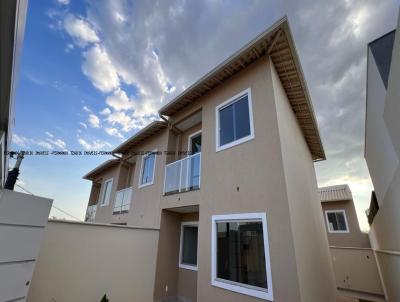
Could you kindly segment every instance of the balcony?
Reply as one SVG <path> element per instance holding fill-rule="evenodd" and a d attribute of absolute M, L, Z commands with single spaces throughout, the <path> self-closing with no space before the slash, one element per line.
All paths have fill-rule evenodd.
<path fill-rule="evenodd" d="M 124 189 L 117 191 L 115 197 L 115 201 L 113 209 L 113 215 L 128 213 L 130 208 L 131 201 L 133 196 L 133 187 L 129 187 Z"/>
<path fill-rule="evenodd" d="M 200 189 L 201 162 L 201 152 L 197 153 L 180 160 L 174 162 L 167 165 L 165 169 L 164 195 L 168 195 L 177 193 L 190 191 Z"/>

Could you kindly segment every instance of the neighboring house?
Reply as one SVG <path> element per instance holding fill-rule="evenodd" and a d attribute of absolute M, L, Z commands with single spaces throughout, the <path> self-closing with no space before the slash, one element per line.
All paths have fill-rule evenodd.
<path fill-rule="evenodd" d="M 325 221 L 325 226 L 328 237 L 329 246 L 338 289 L 341 295 L 368 301 L 385 301 L 382 285 L 375 257 L 370 245 L 368 234 L 361 232 L 359 225 L 351 191 L 348 184 L 340 185 L 319 188 L 322 211 L 322 215 Z"/>
<path fill-rule="evenodd" d="M 319 188 L 322 210 L 325 221 L 325 225 L 328 237 L 329 246 L 334 247 L 347 247 L 370 248 L 370 244 L 368 234 L 361 232 L 358 221 L 353 199 L 351 191 L 348 185 L 344 184 L 345 185 L 339 185 Z"/>
<path fill-rule="evenodd" d="M 85 178 L 93 181 L 86 219 L 97 222 L 124 224 L 159 228 L 158 253 L 155 278 L 154 301 L 258 301 L 262 299 L 273 301 L 301 301 L 305 302 L 336 301 L 336 289 L 320 207 L 313 161 L 325 159 L 311 102 L 287 19 L 285 17 L 219 65 L 158 111 L 164 121 L 155 121 L 113 150 L 121 157 L 109 161 L 87 174 Z"/>
<path fill-rule="evenodd" d="M 400 168 L 399 164 L 400 156 L 400 87 L 399 83 L 400 77 L 400 17 L 397 29 L 373 41 L 368 44 L 366 103 L 365 148 L 365 157 L 374 187 L 374 191 L 372 195 L 370 208 L 368 212 L 370 227 L 369 233 L 372 247 L 376 255 L 386 295 L 387 301 L 400 301 L 400 288 L 395 280 L 400 280 Z"/>
<path fill-rule="evenodd" d="M 14 103 L 16 84 L 18 76 L 18 68 L 24 33 L 27 5 L 27 1 L 17 0 L 0 0 L 0 40 L 1 44 L 0 57 L 0 301 L 25 301 L 35 265 L 52 201 L 48 199 L 4 189 L 4 185 L 8 170 L 8 151 L 11 143 L 12 131 L 14 124 Z"/>

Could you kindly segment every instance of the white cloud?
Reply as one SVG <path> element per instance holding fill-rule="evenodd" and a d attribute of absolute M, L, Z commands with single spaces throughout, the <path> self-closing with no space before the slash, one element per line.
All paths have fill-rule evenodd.
<path fill-rule="evenodd" d="M 100 110 L 100 114 L 106 116 L 110 114 L 111 112 L 111 110 L 107 107 L 105 108 L 101 111 Z"/>
<path fill-rule="evenodd" d="M 118 130 L 117 128 L 110 128 L 106 127 L 105 130 L 105 132 L 111 136 L 114 136 L 120 138 L 122 140 L 126 139 L 125 138 Z"/>
<path fill-rule="evenodd" d="M 85 105 L 84 107 L 83 105 L 83 110 L 86 112 L 91 113 L 92 112 L 90 108 L 89 108 Z"/>
<path fill-rule="evenodd" d="M 114 93 L 106 98 L 106 102 L 109 106 L 118 111 L 125 110 L 133 109 L 136 107 L 135 106 L 134 102 L 129 99 L 126 93 L 126 92 L 121 89 L 118 88 L 118 89 L 114 91 Z"/>
<path fill-rule="evenodd" d="M 89 114 L 89 116 L 88 121 L 91 126 L 91 127 L 95 128 L 99 128 L 101 127 L 100 125 L 100 121 L 98 117 L 94 114 L 90 113 L 92 114 Z"/>
<path fill-rule="evenodd" d="M 82 122 L 78 123 L 84 128 L 87 129 L 87 127 L 86 123 Z"/>
<path fill-rule="evenodd" d="M 112 146 L 111 144 L 105 141 L 97 140 L 91 141 L 93 142 L 88 142 L 88 141 L 83 139 L 83 138 L 78 137 L 78 143 L 86 150 L 99 150 L 107 148 L 111 148 Z"/>
<path fill-rule="evenodd" d="M 58 3 L 62 5 L 68 5 L 70 2 L 70 0 L 57 0 Z"/>
<path fill-rule="evenodd" d="M 55 136 L 53 134 L 47 131 L 46 130 L 45 134 L 50 137 L 52 138 Z"/>
<path fill-rule="evenodd" d="M 66 144 L 63 140 L 59 139 L 53 139 L 47 138 L 46 140 L 55 146 L 60 147 L 58 148 L 64 149 L 66 148 Z"/>
<path fill-rule="evenodd" d="M 119 87 L 120 83 L 118 74 L 105 49 L 96 44 L 90 48 L 90 49 L 83 53 L 84 61 L 82 67 L 83 72 L 91 81 L 94 86 L 103 92 L 110 92 Z"/>
<path fill-rule="evenodd" d="M 23 136 L 18 135 L 14 133 L 12 136 L 12 143 L 20 147 L 28 147 L 30 140 L 27 138 Z"/>
<path fill-rule="evenodd" d="M 99 42 L 99 38 L 95 30 L 91 26 L 90 24 L 83 19 L 70 14 L 65 17 L 63 25 L 65 30 L 71 37 L 78 46 L 83 47 L 87 46 L 90 43 L 94 43 Z"/>
<path fill-rule="evenodd" d="M 44 141 L 40 141 L 36 144 L 44 148 L 49 149 L 53 149 L 52 145 L 49 143 Z"/>

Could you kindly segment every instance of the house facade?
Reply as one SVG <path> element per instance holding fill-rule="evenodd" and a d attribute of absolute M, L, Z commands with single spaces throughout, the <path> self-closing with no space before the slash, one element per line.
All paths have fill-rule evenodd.
<path fill-rule="evenodd" d="M 374 187 L 368 217 L 370 228 L 369 236 L 376 256 L 384 286 L 385 294 L 388 301 L 400 301 L 400 290 L 395 280 L 399 280 L 400 276 L 400 186 L 400 138 L 399 134 L 400 94 L 399 80 L 400 74 L 400 37 L 399 32 L 400 24 L 398 24 L 397 29 L 386 34 L 368 44 L 366 103 L 365 143 L 365 157 Z"/>
<path fill-rule="evenodd" d="M 235 53 L 158 111 L 162 120 L 154 122 L 113 150 L 117 158 L 106 162 L 83 177 L 93 182 L 88 205 L 87 221 L 124 224 L 160 229 L 159 233 L 153 301 L 257 301 L 261 299 L 271 301 L 336 301 L 336 289 L 321 212 L 313 161 L 325 159 L 313 110 L 288 23 L 285 17 Z"/>

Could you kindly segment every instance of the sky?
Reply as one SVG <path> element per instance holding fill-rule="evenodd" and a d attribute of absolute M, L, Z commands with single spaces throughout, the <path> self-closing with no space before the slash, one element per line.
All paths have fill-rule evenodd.
<path fill-rule="evenodd" d="M 364 158 L 365 93 L 367 43 L 395 28 L 399 6 L 398 2 L 393 0 L 272 1 L 223 0 L 187 1 L 183 0 L 123 1 L 44 0 L 29 2 L 24 43 L 18 82 L 15 113 L 16 123 L 13 136 L 12 150 L 74 151 L 83 150 L 111 150 L 151 121 L 158 118 L 158 109 L 215 66 L 283 16 L 287 15 L 313 103 L 327 160 L 315 164 L 319 186 L 348 183 L 352 191 L 361 228 L 366 231 L 368 227 L 364 211 L 368 208 L 372 185 Z M 84 156 L 43 155 L 26 157 L 22 164 L 18 189 L 54 199 L 51 217 L 72 219 L 64 211 L 79 219 L 84 219 L 91 183 L 82 179 L 83 175 L 105 160 L 106 156 Z"/>

